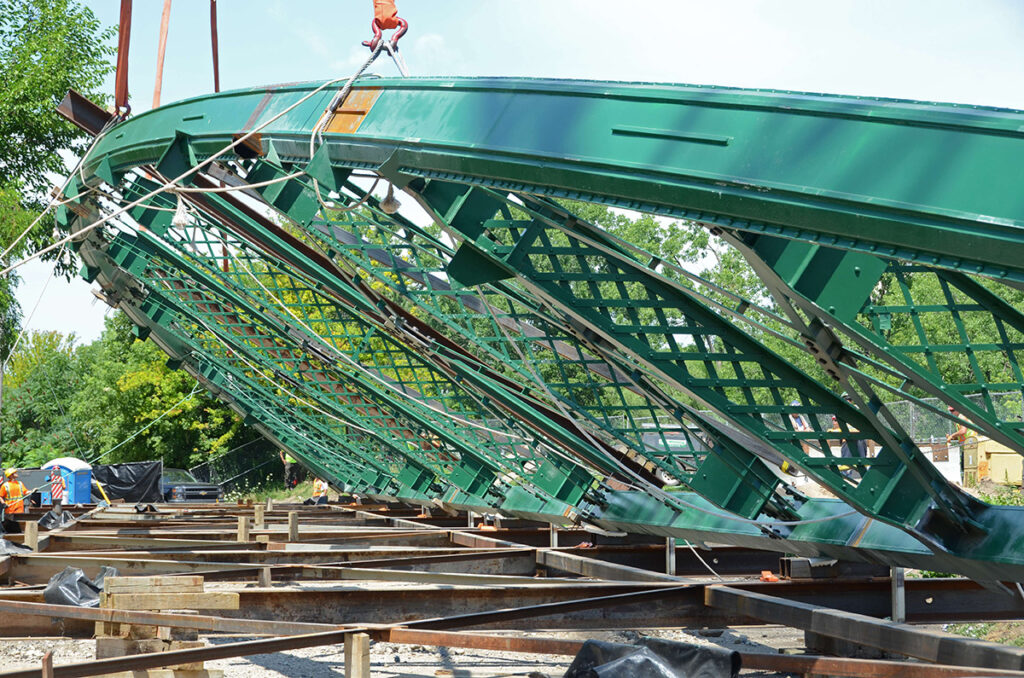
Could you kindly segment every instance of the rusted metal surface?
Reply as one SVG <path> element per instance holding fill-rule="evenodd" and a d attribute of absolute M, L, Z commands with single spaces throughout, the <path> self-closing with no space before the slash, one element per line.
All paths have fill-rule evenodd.
<path fill-rule="evenodd" d="M 302 591 L 288 590 L 257 591 L 240 590 L 240 610 L 224 612 L 225 616 L 327 623 L 408 623 L 427 618 L 460 617 L 460 626 L 477 625 L 488 628 L 517 629 L 617 629 L 627 627 L 677 627 L 681 625 L 719 626 L 745 621 L 732 616 L 719 615 L 705 609 L 700 586 L 685 594 L 659 595 L 664 588 L 634 600 L 612 601 L 607 596 L 646 593 L 652 589 L 639 585 L 591 584 L 587 586 L 551 586 L 490 588 L 418 587 Z M 599 597 L 606 602 L 579 602 Z M 618 602 L 620 606 L 612 608 L 611 602 Z"/>
<path fill-rule="evenodd" d="M 187 614 L 106 608 L 93 608 L 22 601 L 0 600 L 0 614 L 87 620 L 92 621 L 187 628 L 228 633 L 245 633 L 257 635 L 287 635 L 319 632 L 336 628 L 332 624 L 299 623 L 274 620 L 256 620 L 205 615 Z"/>
<path fill-rule="evenodd" d="M 538 654 L 575 656 L 583 645 L 583 641 L 562 639 L 512 636 L 503 636 L 469 633 L 426 630 L 403 628 L 395 628 L 375 633 L 376 639 L 392 643 L 477 649 Z"/>
<path fill-rule="evenodd" d="M 63 665 L 53 667 L 54 678 L 76 678 L 128 671 L 140 671 L 168 666 L 259 654 L 266 654 L 296 649 L 343 643 L 346 633 L 367 632 L 370 628 L 340 630 L 223 644 L 201 648 L 142 654 Z M 40 678 L 42 669 L 36 668 L 0 673 L 7 678 Z"/>
<path fill-rule="evenodd" d="M 724 586 L 709 586 L 704 589 L 706 605 L 737 615 L 743 615 L 771 623 L 780 624 L 932 662 L 997 669 L 1024 670 L 1024 649 L 927 630 L 852 613 Z"/>
<path fill-rule="evenodd" d="M 1024 677 L 1024 671 L 1000 671 L 951 665 L 942 665 L 892 661 L 820 656 L 801 656 L 761 653 L 741 653 L 743 668 L 748 669 L 809 676 L 832 676 L 854 678 L 915 678 Z"/>
<path fill-rule="evenodd" d="M 74 90 L 69 90 L 57 108 L 58 113 L 83 130 L 93 135 L 98 134 L 112 117 L 113 115 Z"/>
<path fill-rule="evenodd" d="M 542 654 L 574 655 L 581 642 L 513 634 L 465 633 L 461 629 L 502 630 L 718 627 L 774 622 L 934 661 L 990 667 L 985 669 L 805 656 L 743 655 L 746 669 L 870 678 L 1023 675 L 1006 670 L 1021 668 L 1024 651 L 931 632 L 879 620 L 889 612 L 889 579 L 812 579 L 774 583 L 735 581 L 724 587 L 705 576 L 699 580 L 652 571 L 664 565 L 664 544 L 604 544 L 554 549 L 547 547 L 548 532 L 524 521 L 499 530 L 451 529 L 465 522 L 454 518 L 417 518 L 419 509 L 396 510 L 281 507 L 263 514 L 268 529 L 252 531 L 253 543 L 235 543 L 238 516 L 252 515 L 252 507 L 211 505 L 175 508 L 141 517 L 121 508 L 96 511 L 47 542 L 47 552 L 0 558 L 0 568 L 11 580 L 37 586 L 0 589 L 0 635 L 91 635 L 95 621 L 174 626 L 211 632 L 285 636 L 206 648 L 53 668 L 56 676 L 92 675 L 341 642 L 346 632 L 362 630 L 383 641 Z M 209 580 L 249 582 L 269 573 L 271 581 L 296 583 L 290 587 L 256 588 L 222 587 L 239 593 L 240 608 L 216 616 L 45 605 L 39 585 L 70 564 L 93 576 L 101 565 L 115 565 L 123 575 L 203 574 Z M 908 619 L 919 622 L 1024 619 L 1024 603 L 963 580 L 910 580 L 906 588 Z M 702 557 L 726 571 L 764 565 L 767 554 L 747 549 L 702 551 Z M 289 509 L 302 513 L 302 543 L 280 543 Z M 616 538 L 567 530 L 571 542 Z M 563 573 L 573 578 L 533 577 L 534 573 Z M 396 588 L 385 581 L 421 582 Z M 517 543 L 515 538 L 540 542 L 536 547 Z M 37 670 L 13 675 L 40 675 Z"/>

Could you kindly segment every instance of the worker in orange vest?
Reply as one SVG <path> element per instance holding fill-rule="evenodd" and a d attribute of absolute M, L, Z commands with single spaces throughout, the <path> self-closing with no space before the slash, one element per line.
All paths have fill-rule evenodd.
<path fill-rule="evenodd" d="M 0 499 L 5 503 L 5 511 L 12 514 L 24 512 L 24 500 L 29 494 L 25 485 L 18 480 L 17 475 L 17 469 L 10 468 L 5 471 L 5 481 L 0 487 Z"/>

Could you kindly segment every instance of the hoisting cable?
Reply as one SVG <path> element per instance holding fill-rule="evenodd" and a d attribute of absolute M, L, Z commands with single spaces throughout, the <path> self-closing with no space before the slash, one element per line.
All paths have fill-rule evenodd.
<path fill-rule="evenodd" d="M 408 22 L 397 15 L 397 9 L 393 0 L 374 0 L 374 18 L 370 23 L 375 37 L 362 43 L 371 50 L 371 54 L 358 70 L 351 76 L 331 101 L 314 127 L 310 137 L 309 154 L 312 159 L 318 143 L 323 143 L 322 134 L 332 116 L 343 105 L 355 82 L 373 63 L 383 50 L 387 50 L 403 77 L 409 77 L 405 63 L 398 50 L 398 41 L 408 30 Z M 325 213 L 329 208 L 344 212 L 351 211 L 364 204 L 378 184 L 379 178 L 357 203 L 342 207 L 328 205 L 320 191 L 319 184 L 315 177 L 310 177 L 313 184 L 313 191 Z M 390 39 L 383 39 L 383 30 L 397 29 Z"/>
<path fill-rule="evenodd" d="M 115 115 L 122 118 L 127 116 L 130 112 L 131 108 L 128 102 L 128 63 L 132 9 L 132 0 L 121 0 L 120 11 L 117 56 L 115 75 Z"/>
<path fill-rule="evenodd" d="M 210 0 L 211 47 L 212 49 L 212 61 L 214 84 L 214 93 L 220 93 L 219 74 L 218 30 L 217 27 L 217 0 Z"/>
<path fill-rule="evenodd" d="M 172 0 L 164 0 L 158 43 L 158 50 L 154 91 L 152 106 L 154 109 L 160 106 L 162 83 L 163 70 L 167 39 L 170 12 Z"/>

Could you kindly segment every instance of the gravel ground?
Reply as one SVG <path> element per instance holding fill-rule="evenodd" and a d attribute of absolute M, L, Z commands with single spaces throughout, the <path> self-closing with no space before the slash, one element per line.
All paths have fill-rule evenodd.
<path fill-rule="evenodd" d="M 371 646 L 371 670 L 374 678 L 475 678 L 511 676 L 547 675 L 553 678 L 562 676 L 572 658 L 490 651 L 376 643 Z M 328 646 L 207 662 L 207 668 L 224 670 L 225 678 L 299 678 L 344 675 L 342 646 Z M 692 630 L 645 630 L 644 635 L 704 645 L 716 645 L 745 652 L 776 652 L 781 648 L 801 647 L 802 632 L 780 627 L 747 627 L 742 629 Z M 94 657 L 95 641 L 58 638 L 6 639 L 0 642 L 0 665 L 6 670 L 38 667 L 45 652 L 53 650 L 55 664 L 86 662 Z M 592 638 L 616 642 L 633 642 L 640 634 L 634 631 L 616 632 L 544 632 L 537 635 L 573 639 Z M 205 639 L 213 645 L 250 639 L 242 636 L 212 636 Z M 769 678 L 779 675 L 745 671 L 744 676 Z"/>

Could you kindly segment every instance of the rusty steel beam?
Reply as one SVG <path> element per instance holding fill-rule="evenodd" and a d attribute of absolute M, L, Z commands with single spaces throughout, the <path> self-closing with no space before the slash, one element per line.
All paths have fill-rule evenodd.
<path fill-rule="evenodd" d="M 974 668 L 944 664 L 936 664 L 821 656 L 799 656 L 748 652 L 741 653 L 742 669 L 766 671 L 807 676 L 832 676 L 848 678 L 981 678 L 1024 677 L 1024 671 L 997 670 Z"/>
<path fill-rule="evenodd" d="M 574 656 L 583 645 L 583 641 L 549 638 L 489 635 L 485 634 L 415 629 L 396 627 L 371 634 L 375 640 L 399 644 L 410 644 L 441 647 L 450 647 L 536 654 Z"/>
<path fill-rule="evenodd" d="M 1024 677 L 1023 671 L 999 671 L 950 665 L 940 665 L 884 660 L 859 659 L 819 656 L 798 656 L 752 652 L 741 652 L 742 668 L 746 670 L 757 670 L 791 674 L 840 676 L 846 678 L 939 678 Z M 373 633 L 374 639 L 393 643 L 552 655 L 575 656 L 582 647 L 584 641 L 526 636 L 512 636 L 443 631 L 430 631 L 398 627 Z"/>
<path fill-rule="evenodd" d="M 734 615 L 742 615 L 771 623 L 784 625 L 932 662 L 997 669 L 1024 670 L 1024 649 L 932 631 L 870 617 L 725 586 L 705 586 L 705 604 Z"/>
<path fill-rule="evenodd" d="M 296 649 L 343 643 L 347 634 L 373 631 L 372 627 L 348 629 L 223 644 L 200 648 L 132 655 L 107 659 L 99 659 L 86 662 L 54 666 L 51 673 L 54 678 L 78 678 L 123 672 L 140 671 L 187 663 L 192 663 L 259 654 L 268 654 Z M 42 678 L 42 668 L 16 670 L 0 673 L 5 678 Z"/>
<path fill-rule="evenodd" d="M 337 624 L 301 623 L 276 620 L 261 620 L 203 615 L 87 607 L 8 600 L 0 600 L 0 614 L 78 619 L 90 621 L 185 628 L 226 633 L 242 633 L 258 635 L 287 635 L 315 633 L 338 628 Z"/>

